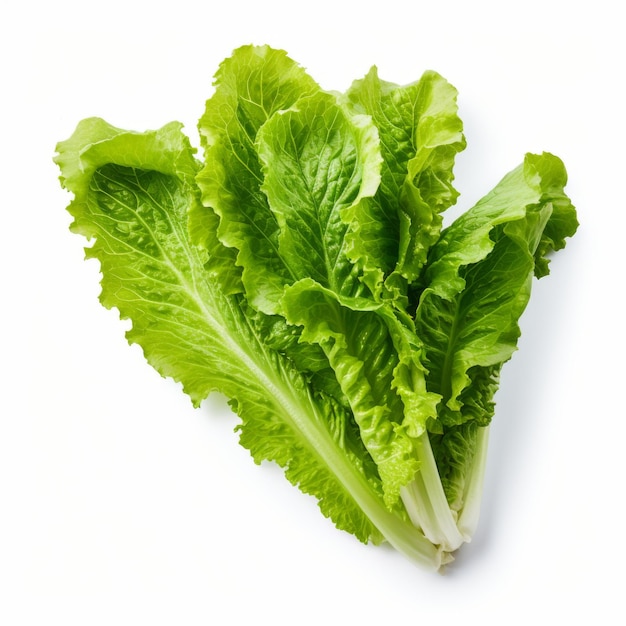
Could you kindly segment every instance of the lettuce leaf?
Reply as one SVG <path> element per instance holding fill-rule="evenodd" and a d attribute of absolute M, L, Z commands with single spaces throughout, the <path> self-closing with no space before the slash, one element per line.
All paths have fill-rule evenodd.
<path fill-rule="evenodd" d="M 194 242 L 205 246 L 213 239 L 213 213 L 219 216 L 218 236 L 221 243 L 231 250 L 231 263 L 216 269 L 218 275 L 241 274 L 249 300 L 256 307 L 267 313 L 273 313 L 273 305 L 281 291 L 282 280 L 290 278 L 288 270 L 278 256 L 278 224 L 261 189 L 263 178 L 260 161 L 255 145 L 257 134 L 262 125 L 275 113 L 289 108 L 304 96 L 318 92 L 319 88 L 305 72 L 283 52 L 267 47 L 244 46 L 222 64 L 215 77 L 216 93 L 207 101 L 205 112 L 198 125 L 205 149 L 204 166 L 198 176 L 198 184 L 202 193 L 202 204 L 195 206 L 190 213 L 190 227 Z M 262 282 L 249 271 L 260 264 L 269 269 Z M 254 240 L 254 251 L 249 251 L 244 242 Z"/>
<path fill-rule="evenodd" d="M 263 166 L 264 182 L 262 187 L 278 225 L 278 254 L 294 280 L 309 278 L 339 294 L 349 296 L 360 295 L 363 286 L 346 249 L 346 237 L 351 225 L 346 216 L 358 204 L 375 193 L 379 185 L 381 160 L 377 132 L 368 116 L 349 117 L 331 94 L 321 92 L 298 101 L 295 108 L 274 116 L 262 128 L 257 138 L 257 150 Z"/>
<path fill-rule="evenodd" d="M 354 248 L 374 267 L 380 270 L 380 277 L 386 280 L 387 289 L 397 291 L 398 287 L 416 280 L 425 262 L 429 248 L 437 240 L 442 224 L 441 213 L 455 203 L 459 194 L 453 186 L 453 168 L 456 154 L 465 148 L 462 123 L 457 113 L 457 91 L 442 77 L 434 71 L 426 71 L 419 81 L 403 87 L 380 79 L 375 67 L 361 80 L 355 81 L 346 94 L 349 105 L 356 111 L 370 115 L 379 132 L 383 164 L 380 187 L 372 200 L 362 205 L 357 234 L 354 238 Z"/>
<path fill-rule="evenodd" d="M 117 307 L 122 318 L 133 321 L 126 339 L 141 346 L 149 363 L 163 375 L 179 381 L 196 406 L 213 390 L 225 394 L 242 421 L 238 427 L 241 444 L 249 449 L 255 461 L 272 460 L 285 468 L 286 477 L 303 491 L 317 497 L 322 511 L 340 528 L 356 535 L 362 541 L 379 542 L 383 536 L 426 566 L 438 567 L 441 561 L 440 552 L 403 518 L 391 514 L 383 503 L 376 468 L 365 451 L 349 413 L 329 397 L 312 389 L 291 361 L 266 346 L 242 297 L 225 294 L 205 269 L 206 251 L 191 243 L 187 228 L 187 216 L 199 196 L 192 173 L 199 168 L 178 123 L 144 133 L 120 131 L 97 118 L 83 121 L 69 140 L 60 143 L 56 160 L 65 174 L 61 182 L 76 195 L 68 210 L 75 218 L 71 229 L 94 240 L 86 255 L 99 261 L 103 277 L 101 301 L 105 307 Z"/>
<path fill-rule="evenodd" d="M 462 507 L 465 472 L 470 469 L 477 427 L 487 427 L 495 410 L 493 400 L 502 366 L 515 352 L 520 332 L 518 322 L 529 300 L 533 276 L 539 266 L 542 276 L 547 270 L 546 252 L 558 246 L 576 231 L 577 224 L 575 210 L 562 190 L 567 178 L 562 162 L 555 156 L 546 153 L 542 155 L 526 155 L 524 163 L 506 176 L 492 191 L 445 230 L 431 252 L 416 316 L 416 330 L 424 342 L 428 387 L 442 396 L 437 422 L 431 422 L 431 429 L 443 437 L 435 437 L 439 470 L 447 495 L 456 511 Z"/>

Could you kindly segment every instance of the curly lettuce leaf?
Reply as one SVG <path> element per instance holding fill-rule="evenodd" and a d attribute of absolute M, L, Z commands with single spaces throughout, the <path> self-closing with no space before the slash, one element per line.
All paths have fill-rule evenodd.
<path fill-rule="evenodd" d="M 543 276 L 547 268 L 546 252 L 561 245 L 577 228 L 575 211 L 562 188 L 566 181 L 565 171 L 559 158 L 547 154 L 527 155 L 523 164 L 510 173 L 486 196 L 445 230 L 431 252 L 423 290 L 416 313 L 416 329 L 424 344 L 428 388 L 442 396 L 437 421 L 431 423 L 441 476 L 450 500 L 460 506 L 464 486 L 464 468 L 470 467 L 477 427 L 487 427 L 493 414 L 493 400 L 502 366 L 516 350 L 520 331 L 518 322 L 529 300 L 533 275 Z M 458 428 L 467 423 L 475 424 L 466 428 Z"/>
<path fill-rule="evenodd" d="M 383 487 L 387 504 L 392 508 L 399 499 L 401 488 L 413 479 L 419 467 L 413 441 L 408 434 L 403 403 L 393 386 L 395 369 L 399 367 L 399 360 L 382 307 L 367 299 L 342 299 L 335 293 L 310 279 L 304 279 L 286 290 L 282 303 L 288 322 L 302 327 L 301 341 L 317 344 L 322 348 L 352 411 L 364 444 L 376 463 Z"/>
<path fill-rule="evenodd" d="M 576 230 L 577 224 L 574 209 L 563 190 L 565 176 L 562 162 L 551 154 L 527 155 L 524 163 L 509 174 L 486 196 L 445 230 L 430 256 L 425 284 L 416 313 L 416 327 L 426 346 L 426 360 L 431 388 L 443 396 L 445 404 L 454 411 L 461 408 L 460 396 L 470 383 L 469 371 L 475 366 L 488 367 L 508 360 L 516 348 L 519 332 L 518 321 L 529 299 L 531 283 L 537 264 L 547 268 L 545 255 L 553 241 L 562 242 Z"/>
<path fill-rule="evenodd" d="M 219 216 L 218 238 L 229 250 L 230 262 L 217 270 L 220 275 L 231 274 L 230 281 L 239 280 L 241 292 L 245 288 L 249 300 L 256 308 L 269 314 L 275 312 L 273 305 L 281 291 L 283 282 L 292 278 L 278 254 L 279 227 L 262 190 L 263 176 L 255 144 L 258 131 L 274 113 L 290 108 L 301 98 L 319 91 L 319 87 L 304 70 L 282 51 L 263 46 L 244 46 L 236 50 L 231 57 L 223 62 L 215 76 L 215 92 L 208 101 L 198 126 L 205 150 L 204 165 L 197 178 L 203 201 L 190 212 L 190 230 L 195 243 L 205 245 L 213 238 L 214 216 Z M 251 268 L 261 264 L 269 270 L 263 281 L 249 274 Z"/>
<path fill-rule="evenodd" d="M 425 262 L 428 251 L 438 238 L 442 222 L 441 213 L 455 203 L 459 194 L 453 186 L 453 168 L 456 155 L 465 148 L 462 123 L 457 113 L 457 91 L 442 77 L 434 71 L 425 72 L 419 81 L 403 87 L 380 79 L 375 66 L 363 79 L 354 82 L 346 95 L 348 103 L 357 111 L 370 115 L 379 132 L 383 163 L 380 188 L 372 200 L 361 205 L 357 219 L 359 226 L 353 238 L 354 255 L 363 259 L 367 267 L 380 270 L 379 278 L 387 280 L 387 290 L 396 296 L 404 291 L 403 282 L 412 282 L 417 279 Z"/>
<path fill-rule="evenodd" d="M 302 100 L 292 109 L 272 117 L 261 129 L 257 138 L 257 147 L 264 174 L 263 190 L 279 227 L 278 251 L 283 263 L 295 280 L 309 278 L 341 295 L 358 295 L 362 290 L 357 268 L 347 254 L 346 237 L 352 221 L 345 216 L 364 198 L 371 197 L 379 186 L 381 160 L 376 129 L 367 116 L 349 117 L 331 94 L 321 92 Z"/>
<path fill-rule="evenodd" d="M 191 148 L 177 123 L 158 130 L 138 133 L 119 130 L 96 118 L 81 122 L 72 138 L 58 144 L 57 162 L 61 168 L 63 185 L 75 195 L 68 209 L 74 217 L 72 229 L 94 241 L 86 255 L 99 261 L 102 273 L 101 304 L 118 309 L 121 317 L 132 321 L 127 340 L 140 345 L 149 363 L 163 375 L 179 381 L 196 406 L 213 390 L 225 394 L 240 417 L 240 442 L 249 449 L 255 461 L 272 460 L 284 468 L 287 478 L 304 492 L 315 496 L 323 513 L 338 526 L 365 542 L 385 539 L 422 564 L 437 568 L 442 556 L 408 521 L 387 511 L 377 471 L 359 437 L 350 412 L 324 394 L 315 392 L 289 359 L 267 346 L 242 296 L 225 294 L 206 268 L 207 252 L 190 241 L 186 215 L 199 198 L 193 174 L 199 169 Z"/>

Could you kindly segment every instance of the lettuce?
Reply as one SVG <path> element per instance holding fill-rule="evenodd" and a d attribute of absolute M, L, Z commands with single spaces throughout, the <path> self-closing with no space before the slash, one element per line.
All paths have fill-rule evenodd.
<path fill-rule="evenodd" d="M 528 301 L 533 278 L 548 274 L 548 254 L 563 247 L 577 229 L 576 211 L 565 194 L 566 172 L 560 160 L 551 154 L 529 155 L 486 196 L 444 230 L 442 213 L 457 200 L 453 174 L 455 156 L 466 146 L 453 87 L 435 72 L 429 72 L 407 87 L 381 81 L 375 68 L 343 94 L 326 92 L 281 50 L 245 45 L 220 65 L 211 98 L 199 123 L 202 160 L 176 121 L 146 133 L 121 130 L 96 117 L 81 121 L 71 138 L 58 144 L 55 159 L 61 171 L 61 184 L 72 193 L 72 230 L 94 242 L 85 251 L 102 267 L 101 303 L 132 322 L 126 339 L 141 346 L 148 362 L 164 376 L 179 382 L 196 407 L 213 391 L 226 395 L 239 418 L 239 438 L 257 463 L 267 459 L 282 466 L 289 481 L 317 499 L 322 513 L 362 542 L 387 542 L 421 566 L 439 570 L 474 532 L 478 519 L 489 429 L 501 367 L 517 347 L 520 317 Z"/>

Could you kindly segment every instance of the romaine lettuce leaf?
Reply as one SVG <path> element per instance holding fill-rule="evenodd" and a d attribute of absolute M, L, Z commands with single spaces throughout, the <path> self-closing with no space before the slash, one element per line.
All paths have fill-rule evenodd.
<path fill-rule="evenodd" d="M 68 209 L 75 218 L 71 229 L 94 240 L 86 255 L 99 261 L 103 277 L 101 299 L 104 306 L 117 308 L 122 318 L 133 321 L 126 338 L 141 346 L 149 363 L 163 375 L 179 381 L 196 406 L 213 390 L 225 394 L 242 421 L 238 427 L 241 444 L 249 449 L 255 461 L 272 460 L 284 468 L 287 479 L 318 499 L 321 511 L 343 529 L 364 541 L 379 542 L 383 537 L 419 563 L 436 569 L 441 563 L 441 552 L 404 518 L 391 513 L 383 503 L 379 475 L 355 428 L 351 413 L 331 398 L 313 389 L 292 362 L 267 345 L 256 324 L 256 315 L 241 296 L 225 294 L 206 268 L 206 250 L 191 243 L 186 217 L 200 196 L 192 175 L 200 168 L 178 123 L 144 133 L 121 131 L 96 118 L 83 121 L 71 138 L 58 144 L 57 162 L 62 170 L 62 184 L 76 196 Z"/>
<path fill-rule="evenodd" d="M 437 240 L 442 222 L 441 213 L 457 201 L 458 193 L 453 186 L 453 168 L 456 155 L 465 148 L 462 123 L 457 113 L 457 91 L 442 77 L 434 71 L 425 72 L 419 81 L 403 87 L 380 79 L 375 67 L 361 80 L 355 81 L 347 93 L 347 100 L 354 110 L 370 115 L 379 131 L 383 163 L 381 184 L 374 198 L 360 207 L 359 225 L 354 242 L 355 253 L 363 256 L 369 264 L 380 270 L 387 283 L 387 289 L 393 292 L 404 291 L 403 282 L 414 282 L 419 276 L 430 246 Z"/>
<path fill-rule="evenodd" d="M 316 95 L 301 99 L 293 109 L 274 116 L 261 128 L 257 138 L 258 154 L 263 166 L 264 181 L 262 188 L 279 227 L 278 252 L 289 273 L 296 280 L 310 278 L 340 295 L 351 296 L 361 295 L 364 285 L 359 279 L 358 271 L 347 254 L 345 237 L 352 223 L 346 217 L 355 205 L 374 194 L 379 186 L 381 161 L 377 131 L 368 116 L 347 116 L 332 94 L 320 92 Z"/>
<path fill-rule="evenodd" d="M 447 228 L 431 252 L 416 316 L 416 330 L 425 343 L 430 388 L 442 395 L 444 405 L 455 413 L 461 410 L 460 396 L 470 384 L 469 371 L 475 367 L 488 367 L 506 362 L 515 350 L 519 333 L 518 321 L 527 304 L 538 255 L 543 268 L 547 267 L 544 256 L 553 241 L 561 241 L 577 227 L 574 209 L 562 190 L 566 179 L 562 162 L 551 154 L 527 155 L 523 164 L 505 177 L 489 194 Z M 462 421 L 462 417 L 448 415 L 447 420 Z M 554 206 L 559 210 L 553 222 Z"/>
<path fill-rule="evenodd" d="M 202 193 L 202 204 L 193 208 L 190 214 L 190 229 L 195 243 L 205 245 L 213 239 L 213 213 L 220 217 L 218 235 L 222 244 L 232 249 L 230 266 L 221 266 L 217 271 L 218 275 L 242 272 L 248 299 L 256 308 L 270 314 L 274 312 L 274 304 L 282 291 L 282 282 L 293 278 L 277 253 L 279 229 L 274 213 L 270 210 L 265 195 L 261 190 L 263 179 L 261 165 L 255 145 L 258 131 L 274 113 L 290 108 L 301 98 L 318 92 L 319 88 L 306 72 L 283 52 L 266 47 L 244 46 L 224 61 L 215 77 L 216 93 L 207 101 L 205 112 L 198 125 L 205 151 L 204 166 L 198 176 L 198 184 Z M 253 273 L 257 265 L 268 269 L 262 282 Z"/>
<path fill-rule="evenodd" d="M 493 397 L 497 389 L 501 368 L 516 349 L 520 331 L 518 322 L 529 300 L 533 275 L 547 272 L 546 252 L 559 245 L 577 229 L 576 213 L 563 190 L 566 178 L 562 162 L 551 154 L 535 155 L 528 154 L 523 164 L 507 175 L 492 191 L 445 230 L 432 250 L 416 315 L 416 329 L 424 344 L 428 388 L 442 396 L 437 420 L 430 423 L 440 473 L 448 498 L 455 509 L 460 509 L 463 502 L 465 471 L 471 468 L 477 427 L 487 427 L 494 413 Z"/>

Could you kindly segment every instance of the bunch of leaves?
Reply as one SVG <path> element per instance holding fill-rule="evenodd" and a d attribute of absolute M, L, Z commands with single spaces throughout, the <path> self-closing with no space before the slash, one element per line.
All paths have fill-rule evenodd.
<path fill-rule="evenodd" d="M 173 121 L 156 131 L 134 132 L 118 129 L 97 118 L 84 119 L 70 138 L 56 146 L 62 185 L 75 195 L 68 208 L 74 219 L 71 229 L 93 241 L 86 255 L 99 261 L 102 273 L 101 303 L 133 322 L 127 340 L 140 345 L 149 363 L 163 375 L 180 382 L 196 407 L 213 391 L 225 394 L 239 417 L 239 438 L 256 462 L 276 461 L 294 485 L 317 498 L 322 513 L 363 542 L 387 541 L 413 561 L 436 570 L 473 534 L 478 520 L 488 434 L 501 367 L 516 349 L 519 319 L 529 299 L 532 280 L 548 274 L 548 253 L 561 248 L 577 228 L 576 212 L 564 191 L 566 173 L 562 162 L 552 154 L 528 155 L 488 195 L 444 229 L 441 214 L 457 201 L 452 174 L 456 155 L 466 147 L 454 89 L 441 75 L 427 70 L 417 82 L 402 87 L 382 80 L 374 68 L 342 94 L 325 91 L 284 52 L 265 46 L 244 46 L 221 64 L 199 125 L 203 156 L 200 160 L 180 124 Z"/>

